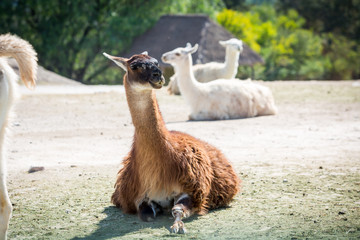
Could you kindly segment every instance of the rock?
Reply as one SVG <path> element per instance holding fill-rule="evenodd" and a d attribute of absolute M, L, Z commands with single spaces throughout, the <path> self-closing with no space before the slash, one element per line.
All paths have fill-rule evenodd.
<path fill-rule="evenodd" d="M 30 167 L 30 170 L 29 168 L 28 173 L 32 173 L 40 171 L 43 171 L 45 168 L 41 166 L 37 166 L 39 167 Z"/>

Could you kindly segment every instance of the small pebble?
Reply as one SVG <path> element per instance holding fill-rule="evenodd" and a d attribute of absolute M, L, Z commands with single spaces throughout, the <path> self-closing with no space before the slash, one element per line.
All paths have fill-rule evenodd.
<path fill-rule="evenodd" d="M 289 181 L 287 179 L 283 179 L 283 183 L 287 183 Z"/>
<path fill-rule="evenodd" d="M 45 168 L 41 166 L 39 167 L 30 167 L 30 170 L 29 168 L 28 173 L 32 173 L 40 171 L 43 171 Z"/>

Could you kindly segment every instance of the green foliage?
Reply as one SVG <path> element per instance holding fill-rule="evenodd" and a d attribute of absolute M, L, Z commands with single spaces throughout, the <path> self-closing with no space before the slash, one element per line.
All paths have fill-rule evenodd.
<path fill-rule="evenodd" d="M 279 11 L 284 12 L 291 8 L 296 10 L 306 21 L 304 27 L 313 31 L 322 37 L 322 41 L 324 50 L 322 55 L 325 57 L 325 71 L 324 78 L 329 79 L 356 79 L 360 78 L 360 21 L 360 0 L 319 0 L 315 1 L 309 0 L 296 1 L 288 0 L 278 0 L 276 6 Z"/>
<path fill-rule="evenodd" d="M 224 4 L 222 0 L 195 0 L 197 1 L 191 0 L 172 0 L 169 5 L 166 6 L 165 12 L 168 14 L 177 14 L 181 13 L 186 14 L 193 14 L 200 13 L 208 15 L 212 18 L 215 19 L 216 17 L 216 13 L 224 8 Z"/>
<path fill-rule="evenodd" d="M 103 57 L 101 53 L 105 51 L 115 55 L 122 53 L 129 47 L 133 39 L 147 30 L 156 22 L 161 15 L 169 13 L 205 13 L 215 18 L 215 13 L 223 8 L 222 0 L 202 0 L 194 1 L 186 0 L 182 1 L 178 0 L 83 0 L 76 1 L 68 0 L 41 0 L 25 1 L 3 0 L 0 3 L 0 33 L 12 32 L 29 41 L 39 54 L 39 63 L 48 69 L 81 82 L 90 84 L 101 83 L 120 83 L 122 80 L 119 69 L 111 68 L 112 64 Z"/>
<path fill-rule="evenodd" d="M 226 8 L 231 9 L 237 10 L 241 10 L 243 11 L 248 9 L 248 5 L 246 4 L 246 0 L 223 0 L 224 3 Z"/>
<path fill-rule="evenodd" d="M 304 28 L 306 21 L 296 10 L 292 9 L 277 15 L 274 7 L 267 5 L 253 6 L 248 12 L 241 12 L 225 9 L 217 15 L 217 21 L 231 32 L 237 37 L 241 39 L 264 58 L 265 64 L 262 66 L 257 65 L 254 69 L 256 78 L 267 80 L 288 79 L 295 80 L 318 79 L 350 79 L 360 71 L 360 54 L 356 52 L 356 41 L 350 41 L 343 37 L 331 35 L 325 35 L 316 34 L 312 31 Z M 243 66 L 241 76 L 243 78 L 251 76 L 251 72 Z"/>
<path fill-rule="evenodd" d="M 135 0 L 81 0 L 77 1 L 65 0 L 37 0 L 27 1 L 1 0 L 0 5 L 0 33 L 12 32 L 29 41 L 35 48 L 39 55 L 39 61 L 45 68 L 87 84 L 113 84 L 122 82 L 121 72 L 102 56 L 103 51 L 117 56 L 126 51 L 135 37 L 140 35 L 155 24 L 162 14 L 203 13 L 216 20 L 236 36 L 241 39 L 265 59 L 265 65 L 257 65 L 253 68 L 241 67 L 241 77 L 250 77 L 254 72 L 256 77 L 267 80 L 284 79 L 351 79 L 360 77 L 360 0 L 321 0 L 317 1 L 307 0 L 300 1 L 282 0 Z M 222 9 L 226 6 L 240 11 Z"/>
<path fill-rule="evenodd" d="M 330 33 L 328 34 L 324 34 L 325 44 L 324 52 L 326 57 L 328 61 L 328 71 L 326 77 L 328 79 L 353 79 L 353 76 L 360 76 L 360 54 L 357 50 L 359 45 L 354 40 L 349 40 L 345 37 L 340 35 L 335 35 Z"/>
<path fill-rule="evenodd" d="M 269 40 L 276 35 L 276 29 L 270 21 L 262 22 L 259 14 L 253 14 L 249 12 L 244 13 L 226 9 L 225 9 L 217 15 L 217 21 L 236 36 L 240 38 L 250 46 L 254 51 L 260 52 L 261 47 L 261 43 Z"/>
<path fill-rule="evenodd" d="M 289 9 L 295 9 L 300 15 L 306 19 L 306 28 L 311 29 L 318 33 L 333 33 L 339 35 L 343 35 L 350 39 L 360 41 L 360 0 L 303 0 L 299 1 L 289 0 L 277 0 L 276 6 L 279 11 L 285 12 Z"/>

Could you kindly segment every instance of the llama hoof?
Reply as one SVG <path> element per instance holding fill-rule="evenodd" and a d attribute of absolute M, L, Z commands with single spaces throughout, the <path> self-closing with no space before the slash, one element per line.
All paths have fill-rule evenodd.
<path fill-rule="evenodd" d="M 185 234 L 186 232 L 186 230 L 183 222 L 181 221 L 177 221 L 169 228 L 171 228 L 171 232 L 174 233 Z"/>
<path fill-rule="evenodd" d="M 154 209 L 151 207 L 153 206 L 146 202 L 143 202 L 139 207 L 139 218 L 143 221 L 147 222 L 151 222 L 155 220 L 156 214 L 155 209 Z"/>

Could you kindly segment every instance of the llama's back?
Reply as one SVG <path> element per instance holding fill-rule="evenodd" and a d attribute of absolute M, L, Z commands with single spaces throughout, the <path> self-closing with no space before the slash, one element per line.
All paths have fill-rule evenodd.
<path fill-rule="evenodd" d="M 203 64 L 198 64 L 193 66 L 193 71 L 195 78 L 198 82 L 209 82 L 218 79 L 226 78 L 224 79 L 236 77 L 231 73 L 230 72 L 230 77 L 229 74 L 225 71 L 224 70 L 224 63 L 212 62 L 209 63 Z"/>
<path fill-rule="evenodd" d="M 231 164 L 222 152 L 214 146 L 185 133 L 174 131 L 170 131 L 174 139 L 178 144 L 175 149 L 180 159 L 184 161 L 182 165 L 185 169 L 179 177 L 181 185 L 187 193 L 193 196 L 198 196 L 199 193 L 203 194 L 206 193 L 206 206 L 202 206 L 208 209 L 212 209 L 228 205 L 235 195 L 238 193 L 239 189 L 240 180 L 236 174 Z M 195 206 L 198 201 L 203 201 L 200 199 L 193 199 Z M 201 211 L 206 209 L 200 209 Z"/>
<path fill-rule="evenodd" d="M 240 190 L 240 185 L 241 181 L 235 172 L 231 164 L 221 151 L 209 144 L 205 143 L 204 144 L 210 158 L 213 171 L 213 176 L 210 193 L 208 197 L 208 205 L 210 209 L 227 206 L 230 202 Z"/>
<path fill-rule="evenodd" d="M 194 120 L 228 119 L 252 117 L 266 115 L 276 114 L 277 111 L 271 91 L 265 86 L 249 81 L 244 81 L 236 79 L 219 79 L 208 83 L 200 84 L 200 92 L 202 96 L 197 99 L 201 99 L 192 105 L 192 114 L 189 116 Z"/>
<path fill-rule="evenodd" d="M 273 115 L 277 114 L 278 111 L 275 102 L 272 92 L 269 87 L 255 83 L 251 86 L 253 87 L 252 92 L 254 99 L 256 103 L 257 113 L 258 116 Z"/>
<path fill-rule="evenodd" d="M 192 68 L 196 81 L 204 83 L 213 81 L 219 79 L 231 79 L 235 77 L 237 71 L 229 71 L 229 70 L 225 68 L 225 63 L 213 62 L 208 62 L 210 63 L 201 64 L 197 64 L 192 67 Z M 174 75 L 170 77 L 170 80 L 168 88 L 168 92 L 171 94 L 176 94 L 176 95 L 180 94 L 180 90 L 178 86 L 178 81 L 179 81 L 178 77 L 175 72 L 175 74 Z"/>
<path fill-rule="evenodd" d="M 195 78 L 198 82 L 203 82 L 203 83 L 212 81 L 218 79 L 224 78 L 228 79 L 235 77 L 234 74 L 230 73 L 230 74 L 225 72 L 224 69 L 224 63 L 212 62 L 210 62 L 210 63 L 194 65 L 192 68 Z M 174 94 L 178 95 L 180 94 L 180 90 L 178 84 L 178 80 L 179 82 L 178 76 L 175 71 L 174 75 L 170 77 L 170 81 L 168 87 L 168 91 L 170 94 Z"/>

